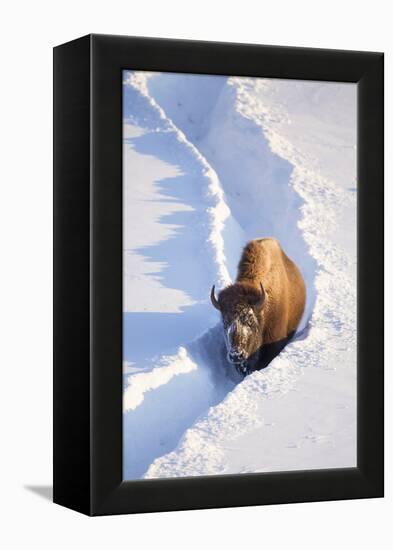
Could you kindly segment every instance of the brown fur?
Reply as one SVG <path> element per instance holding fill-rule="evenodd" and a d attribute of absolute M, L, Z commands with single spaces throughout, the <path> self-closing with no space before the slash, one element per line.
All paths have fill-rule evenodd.
<path fill-rule="evenodd" d="M 288 258 L 277 240 L 272 238 L 261 238 L 249 242 L 244 249 L 239 263 L 236 282 L 223 290 L 219 295 L 218 301 L 225 328 L 237 318 L 240 325 L 250 323 L 253 334 L 249 336 L 246 344 L 248 359 L 265 347 L 280 350 L 298 327 L 305 307 L 306 291 L 303 277 L 294 262 Z M 264 301 L 262 307 L 252 307 L 261 296 L 261 282 L 265 293 Z M 232 337 L 232 346 L 241 345 L 241 335 Z"/>

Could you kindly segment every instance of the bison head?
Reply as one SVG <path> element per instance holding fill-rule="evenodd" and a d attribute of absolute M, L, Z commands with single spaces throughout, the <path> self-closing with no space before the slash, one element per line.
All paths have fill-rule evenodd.
<path fill-rule="evenodd" d="M 226 288 L 220 292 L 218 299 L 215 296 L 215 287 L 213 286 L 211 292 L 211 301 L 214 307 L 220 311 L 222 318 L 228 361 L 235 366 L 238 372 L 244 375 L 249 373 L 255 360 L 257 359 L 258 351 L 262 345 L 262 312 L 265 299 L 265 292 L 261 282 L 259 288 L 247 283 L 236 283 Z"/>

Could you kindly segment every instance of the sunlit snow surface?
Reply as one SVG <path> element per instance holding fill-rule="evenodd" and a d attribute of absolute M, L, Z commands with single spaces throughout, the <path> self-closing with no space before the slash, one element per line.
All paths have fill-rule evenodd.
<path fill-rule="evenodd" d="M 124 479 L 132 479 L 348 467 L 356 464 L 356 85 L 349 84 L 125 71 L 123 92 L 124 196 L 124 447 Z M 221 288 L 233 280 L 243 245 L 250 239 L 274 235 L 303 272 L 308 294 L 306 311 L 297 336 L 267 368 L 242 379 L 226 365 L 219 315 L 209 302 L 211 284 Z"/>

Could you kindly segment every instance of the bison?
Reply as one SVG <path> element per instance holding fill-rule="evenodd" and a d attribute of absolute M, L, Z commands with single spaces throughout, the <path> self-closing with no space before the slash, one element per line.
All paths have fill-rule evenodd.
<path fill-rule="evenodd" d="M 306 292 L 304 280 L 295 263 L 285 254 L 278 240 L 271 238 L 262 238 L 250 241 L 244 248 L 238 267 L 236 282 L 222 290 L 216 299 L 214 284 L 211 290 L 211 301 L 214 307 L 220 311 L 222 318 L 228 361 L 244 376 L 255 370 L 263 369 L 283 348 L 294 334 L 301 320 L 305 306 Z"/>

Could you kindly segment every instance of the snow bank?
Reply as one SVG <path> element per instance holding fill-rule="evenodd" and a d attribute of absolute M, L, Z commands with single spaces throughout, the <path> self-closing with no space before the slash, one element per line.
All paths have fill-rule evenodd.
<path fill-rule="evenodd" d="M 125 361 L 124 420 L 124 474 L 126 478 L 140 477 L 155 458 L 173 449 L 186 429 L 210 406 L 218 402 L 228 390 L 225 383 L 215 384 L 220 368 L 208 369 L 203 361 L 195 362 L 192 353 L 199 354 L 192 342 L 199 337 L 217 324 L 217 314 L 211 306 L 209 297 L 212 280 L 223 286 L 230 282 L 223 245 L 222 228 L 229 213 L 217 175 L 204 158 L 147 93 L 145 75 L 127 73 L 124 97 L 124 244 L 124 357 Z"/>
<path fill-rule="evenodd" d="M 152 371 L 145 373 L 138 373 L 133 376 L 124 393 L 123 407 L 124 411 L 134 410 L 143 402 L 145 393 L 158 388 L 164 384 L 166 384 L 175 376 L 182 374 L 186 374 L 197 369 L 197 366 L 189 357 L 185 348 L 181 347 L 175 357 L 163 357 L 159 366 L 155 367 Z"/>
<path fill-rule="evenodd" d="M 252 97 L 244 98 L 243 88 L 247 79 L 226 79 L 214 76 L 174 75 L 167 73 L 148 77 L 147 84 L 149 91 L 163 107 L 172 120 L 199 149 L 218 174 L 231 214 L 223 230 L 228 266 L 232 279 L 236 274 L 236 269 L 241 250 L 246 242 L 257 237 L 273 236 L 279 239 L 286 252 L 300 267 L 307 284 L 308 296 L 306 311 L 302 328 L 307 324 L 315 299 L 314 283 L 315 263 L 298 225 L 302 215 L 302 199 L 290 183 L 293 166 L 292 159 L 275 153 L 257 117 L 246 116 L 252 112 L 257 113 L 259 89 Z M 201 118 L 200 95 L 208 106 L 209 122 L 200 127 L 198 122 Z M 231 224 L 232 219 L 242 228 L 241 234 L 234 235 Z"/>

